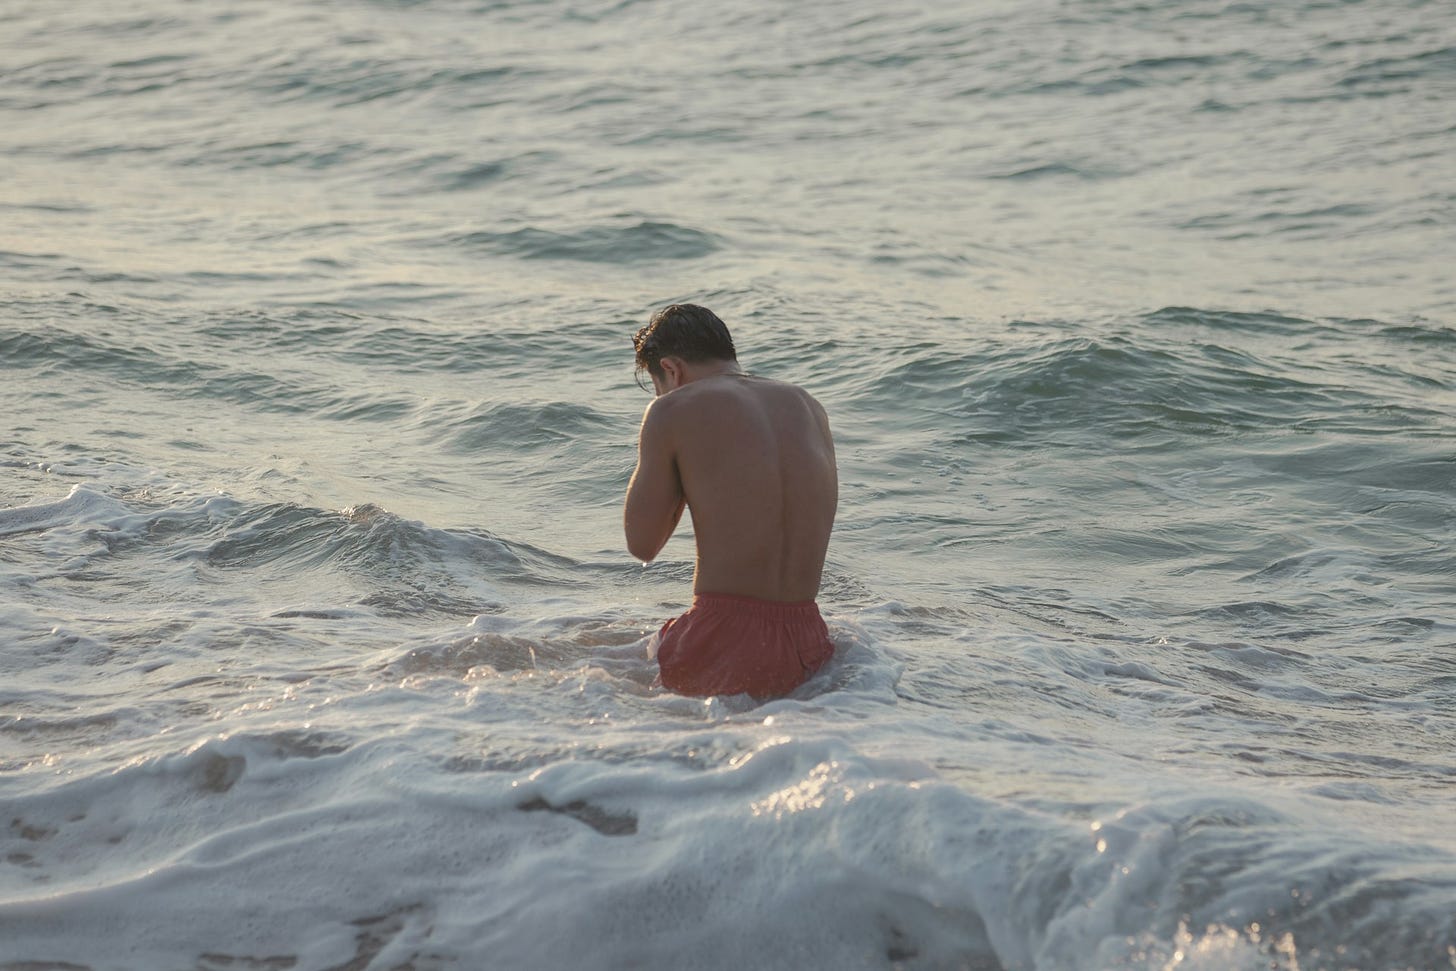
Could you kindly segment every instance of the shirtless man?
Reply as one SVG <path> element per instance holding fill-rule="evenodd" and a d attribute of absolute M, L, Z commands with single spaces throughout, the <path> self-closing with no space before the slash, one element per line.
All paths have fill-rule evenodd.
<path fill-rule="evenodd" d="M 664 624 L 655 641 L 662 684 L 676 692 L 699 696 L 745 693 L 761 698 L 783 695 L 798 687 L 828 659 L 834 649 L 815 601 L 837 504 L 837 472 L 827 415 L 814 397 L 792 385 L 746 374 L 738 365 L 732 339 L 724 323 L 707 308 L 676 304 L 659 311 L 634 337 L 637 370 L 649 373 L 657 396 L 646 408 L 640 429 L 638 462 L 625 497 L 624 523 L 628 552 L 646 563 L 655 558 L 675 529 L 685 506 L 691 509 L 697 549 L 693 604 L 685 614 Z"/>

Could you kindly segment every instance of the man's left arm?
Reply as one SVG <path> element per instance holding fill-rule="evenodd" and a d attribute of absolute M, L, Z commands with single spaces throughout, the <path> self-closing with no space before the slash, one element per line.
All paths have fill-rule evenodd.
<path fill-rule="evenodd" d="M 655 399 L 645 411 L 639 435 L 638 461 L 627 491 L 624 507 L 624 529 L 629 553 L 645 563 L 654 559 L 666 543 L 678 524 L 686 502 L 671 442 L 669 409 L 660 408 L 661 399 Z"/>

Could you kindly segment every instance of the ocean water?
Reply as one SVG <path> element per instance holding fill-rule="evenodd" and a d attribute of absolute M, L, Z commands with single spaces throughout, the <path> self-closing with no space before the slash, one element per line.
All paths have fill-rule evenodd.
<path fill-rule="evenodd" d="M 138 0 L 130 4 L 7 0 L 0 26 L 0 971 L 568 968 L 1369 969 L 1456 968 L 1456 162 L 1456 7 L 1417 0 L 1036 0 L 946 4 L 651 0 Z M 842 503 L 820 598 L 838 648 L 829 666 L 787 700 L 683 699 L 654 687 L 646 636 L 687 602 L 693 560 L 689 527 L 646 569 L 624 553 L 619 516 L 645 396 L 632 379 L 630 335 L 657 306 L 684 299 L 712 306 L 733 328 L 747 370 L 802 383 L 826 404 L 838 440 Z"/>

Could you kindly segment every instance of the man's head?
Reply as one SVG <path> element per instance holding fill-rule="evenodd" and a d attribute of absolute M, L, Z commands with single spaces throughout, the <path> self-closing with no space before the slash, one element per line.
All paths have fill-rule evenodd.
<path fill-rule="evenodd" d="M 719 361 L 736 363 L 736 352 L 731 335 L 722 321 L 711 310 L 691 304 L 675 304 L 658 311 L 634 337 L 637 372 L 647 371 L 658 393 L 675 386 L 681 381 L 676 373 L 682 364 L 692 365 Z"/>

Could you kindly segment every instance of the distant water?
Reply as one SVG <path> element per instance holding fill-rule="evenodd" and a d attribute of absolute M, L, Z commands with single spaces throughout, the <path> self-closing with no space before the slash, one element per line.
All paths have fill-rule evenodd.
<path fill-rule="evenodd" d="M 1449 1 L 994 0 L 976 5 L 565 0 L 388 0 L 84 3 L 14 0 L 0 7 L 0 878 L 0 970 L 525 968 L 1428 969 L 1456 967 L 1456 39 Z M 629 336 L 658 305 L 685 298 L 715 308 L 734 329 L 749 370 L 803 383 L 827 404 L 840 447 L 841 510 L 821 597 L 839 652 L 790 700 L 683 699 L 654 688 L 644 638 L 687 600 L 693 550 L 687 529 L 645 570 L 623 551 L 619 510 L 645 396 L 632 380 Z"/>

